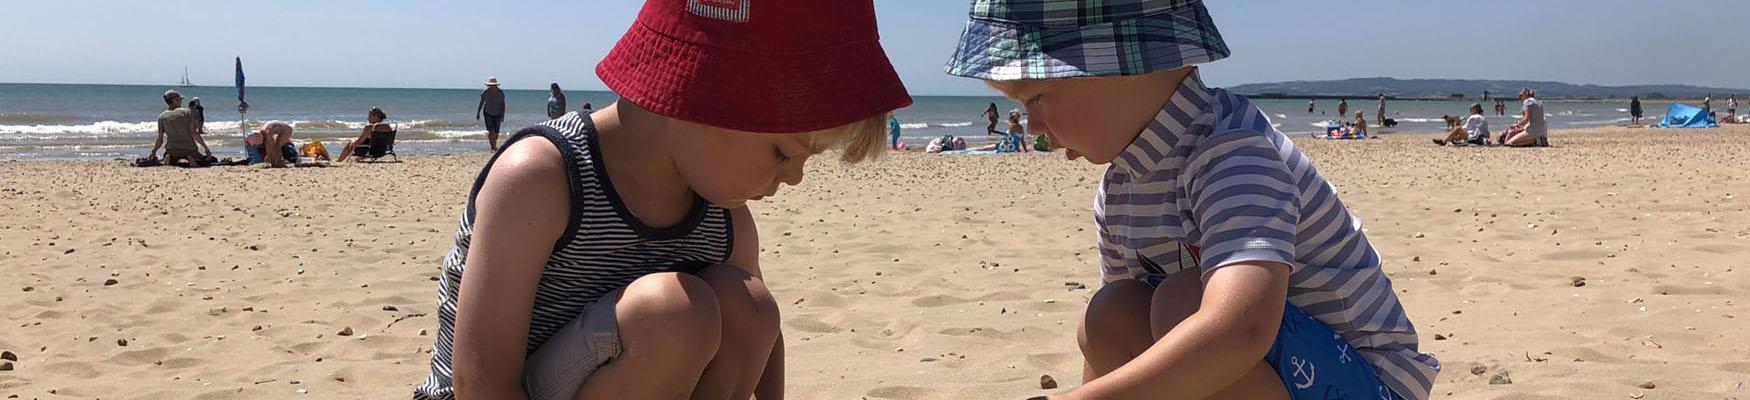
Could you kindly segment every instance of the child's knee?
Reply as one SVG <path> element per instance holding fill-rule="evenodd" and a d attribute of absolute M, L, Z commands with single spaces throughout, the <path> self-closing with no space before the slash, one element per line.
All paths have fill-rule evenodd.
<path fill-rule="evenodd" d="M 1153 290 L 1149 312 L 1153 334 L 1157 339 L 1163 336 L 1173 328 L 1199 310 L 1203 292 L 1200 268 L 1177 272 L 1169 277 Z"/>
<path fill-rule="evenodd" d="M 699 276 L 710 288 L 718 299 L 725 330 L 731 331 L 737 335 L 753 339 L 774 339 L 778 335 L 780 320 L 779 307 L 762 280 L 737 267 L 725 265 L 716 265 L 700 271 Z"/>
<path fill-rule="evenodd" d="M 616 308 L 616 315 L 623 335 L 631 337 L 661 336 L 662 346 L 652 346 L 705 354 L 714 354 L 720 344 L 722 323 L 719 300 L 707 283 L 695 276 L 673 273 L 658 273 L 639 278 L 627 286 Z"/>
<path fill-rule="evenodd" d="M 1149 300 L 1153 289 L 1147 284 L 1137 280 L 1126 279 L 1105 284 L 1091 299 L 1084 318 L 1079 338 L 1085 351 L 1088 344 L 1106 342 L 1100 338 L 1146 329 L 1146 325 L 1140 322 L 1139 316 L 1147 314 Z"/>

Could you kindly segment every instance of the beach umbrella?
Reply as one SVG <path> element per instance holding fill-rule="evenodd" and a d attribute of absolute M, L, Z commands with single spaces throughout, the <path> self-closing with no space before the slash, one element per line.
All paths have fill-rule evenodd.
<path fill-rule="evenodd" d="M 246 114 L 249 106 L 245 99 L 245 83 L 246 79 L 240 57 L 235 58 L 235 85 L 237 90 L 238 106 L 238 110 L 240 114 L 239 126 L 245 137 L 248 135 Z"/>

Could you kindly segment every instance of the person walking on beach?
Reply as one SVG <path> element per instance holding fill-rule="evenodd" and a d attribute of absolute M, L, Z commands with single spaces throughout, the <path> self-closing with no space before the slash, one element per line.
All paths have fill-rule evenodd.
<path fill-rule="evenodd" d="M 1381 128 L 1385 127 L 1386 119 L 1385 115 L 1386 111 L 1386 96 L 1382 92 L 1378 94 L 1378 108 L 1376 114 L 1376 121 L 1381 124 Z"/>
<path fill-rule="evenodd" d="M 996 129 L 1000 116 L 1000 112 L 995 103 L 990 103 L 987 108 L 981 116 L 988 118 L 987 135 L 1001 135 L 1002 133 Z"/>
<path fill-rule="evenodd" d="M 1338 111 L 1336 119 L 1339 120 L 1348 114 L 1347 112 L 1349 108 L 1348 104 L 1346 99 L 1341 99 L 1338 106 Z"/>
<path fill-rule="evenodd" d="M 476 113 L 476 119 L 481 120 L 484 115 L 484 123 L 488 134 L 489 144 L 492 151 L 498 151 L 498 140 L 500 129 L 506 113 L 506 101 L 504 92 L 500 89 L 498 80 L 494 77 L 489 77 L 485 84 L 486 88 L 481 94 Z"/>
<path fill-rule="evenodd" d="M 1727 104 L 1728 110 L 1728 116 L 1727 120 L 1733 123 L 1737 123 L 1736 110 L 1738 107 L 1738 102 L 1736 99 L 1735 94 L 1729 96 Z"/>
<path fill-rule="evenodd" d="M 202 167 L 207 165 L 207 159 L 212 157 L 212 152 L 204 141 L 192 110 L 183 107 L 183 97 L 174 90 L 164 92 L 163 99 L 168 109 L 160 114 L 157 120 L 157 134 L 154 145 L 147 159 L 154 160 L 158 158 L 158 150 L 162 147 L 165 151 L 164 164 L 191 167 Z"/>
<path fill-rule="evenodd" d="M 1643 107 L 1637 95 L 1632 97 L 1629 109 L 1631 117 L 1630 126 L 1640 126 L 1640 121 L 1643 117 Z"/>
<path fill-rule="evenodd" d="M 889 149 L 898 150 L 899 148 L 899 140 L 901 136 L 901 131 L 902 127 L 896 115 L 890 115 L 888 123 L 889 125 Z"/>
<path fill-rule="evenodd" d="M 1360 221 L 1340 200 L 1341 196 L 1288 136 L 1273 127 L 1258 103 L 1229 91 L 1204 85 L 1198 64 L 1214 62 L 1230 54 L 1201 0 L 1111 3 L 1073 0 L 976 0 L 948 69 L 949 74 L 978 79 L 1027 108 L 1030 128 L 1067 148 L 1067 158 L 1102 165 L 1104 179 L 1086 188 L 1097 191 L 1092 221 L 1099 258 L 1087 267 L 1104 281 L 1086 304 L 1077 335 L 1082 362 L 1082 382 L 1046 399 L 1359 399 L 1428 400 L 1440 372 L 1436 357 L 1419 351 L 1417 333 L 1382 263 Z M 1111 35 L 1114 26 L 1133 28 L 1122 35 Z M 1158 56 L 1159 48 L 1176 49 L 1171 56 Z"/>
<path fill-rule="evenodd" d="M 550 87 L 550 96 L 547 102 L 547 113 L 550 120 L 559 118 L 567 113 L 567 104 L 565 95 L 562 91 L 559 83 L 552 83 Z"/>

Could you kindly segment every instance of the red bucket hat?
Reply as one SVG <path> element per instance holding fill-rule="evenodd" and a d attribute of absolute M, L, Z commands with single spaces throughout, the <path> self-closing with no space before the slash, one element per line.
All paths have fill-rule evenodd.
<path fill-rule="evenodd" d="M 635 23 L 595 70 L 606 86 L 623 98 L 643 108 L 668 117 L 722 128 L 761 133 L 803 133 L 842 126 L 910 105 L 912 101 L 880 45 L 872 0 L 647 0 Z"/>

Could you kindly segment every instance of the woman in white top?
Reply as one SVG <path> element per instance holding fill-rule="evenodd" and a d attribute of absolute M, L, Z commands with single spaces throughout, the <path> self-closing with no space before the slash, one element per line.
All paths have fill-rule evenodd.
<path fill-rule="evenodd" d="M 1502 144 L 1513 147 L 1539 147 L 1548 146 L 1547 134 L 1548 130 L 1543 105 L 1535 97 L 1535 90 L 1528 88 L 1520 89 L 1518 97 L 1524 101 L 1522 109 L 1523 115 L 1519 122 L 1508 129 L 1501 139 Z"/>
<path fill-rule="evenodd" d="M 1487 145 L 1490 134 L 1487 120 L 1484 115 L 1484 109 L 1480 103 L 1473 103 L 1470 107 L 1470 115 L 1465 121 L 1462 127 L 1454 129 L 1443 139 L 1434 139 L 1433 142 L 1438 145 L 1446 145 L 1450 144 L 1454 146 L 1479 145 Z"/>

